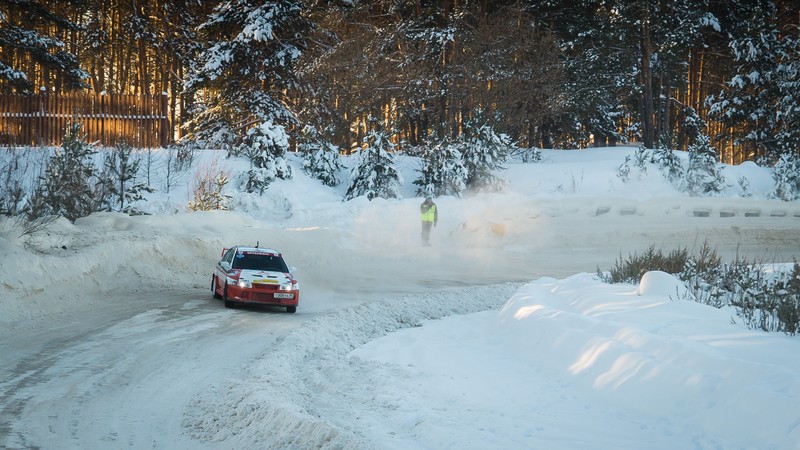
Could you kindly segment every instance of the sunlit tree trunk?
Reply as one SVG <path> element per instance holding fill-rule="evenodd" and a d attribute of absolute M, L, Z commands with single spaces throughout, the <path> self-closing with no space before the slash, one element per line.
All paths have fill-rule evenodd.
<path fill-rule="evenodd" d="M 641 66 L 640 81 L 642 92 L 642 107 L 641 111 L 643 144 L 648 148 L 653 148 L 655 143 L 653 118 L 654 114 L 653 97 L 652 72 L 650 65 L 652 50 L 650 39 L 649 18 L 649 3 L 645 2 L 641 24 Z"/>

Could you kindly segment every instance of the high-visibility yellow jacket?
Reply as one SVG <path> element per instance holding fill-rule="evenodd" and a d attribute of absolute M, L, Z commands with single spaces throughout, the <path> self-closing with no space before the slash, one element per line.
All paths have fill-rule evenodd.
<path fill-rule="evenodd" d="M 435 204 L 427 205 L 423 204 L 420 206 L 421 212 L 421 220 L 424 222 L 438 222 L 438 213 L 437 208 Z"/>

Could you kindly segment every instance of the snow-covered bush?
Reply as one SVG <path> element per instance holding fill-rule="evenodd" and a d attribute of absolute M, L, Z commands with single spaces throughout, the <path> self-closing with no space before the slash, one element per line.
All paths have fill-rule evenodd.
<path fill-rule="evenodd" d="M 739 256 L 732 263 L 724 263 L 716 250 L 705 244 L 697 255 L 689 255 L 685 249 L 673 251 L 667 254 L 652 247 L 640 255 L 635 253 L 624 260 L 620 259 L 609 272 L 598 271 L 599 278 L 608 283 L 624 283 L 637 284 L 645 272 L 657 270 L 670 273 L 678 277 L 687 287 L 686 294 L 680 295 L 676 292 L 675 300 L 690 300 L 719 308 L 729 306 L 734 308 L 738 316 L 750 328 L 794 334 L 800 331 L 800 263 L 795 262 L 789 270 L 773 265 L 768 265 L 760 261 L 749 261 Z M 765 271 L 767 265 L 777 270 Z"/>
<path fill-rule="evenodd" d="M 25 178 L 29 175 L 30 167 L 27 160 L 23 158 L 22 153 L 13 149 L 7 149 L 0 156 L 0 215 L 5 216 L 18 216 L 23 213 L 28 193 L 24 183 Z"/>
<path fill-rule="evenodd" d="M 638 180 L 641 180 L 648 173 L 648 165 L 653 165 L 657 164 L 658 160 L 656 156 L 656 152 L 641 145 L 636 149 L 632 158 L 628 155 L 618 169 L 617 176 L 622 179 L 623 183 L 629 181 L 632 174 L 636 173 Z"/>
<path fill-rule="evenodd" d="M 751 190 L 751 186 L 750 181 L 745 177 L 743 176 L 738 179 L 738 183 L 741 191 L 740 196 L 744 198 L 748 198 L 754 196 Z"/>
<path fill-rule="evenodd" d="M 788 153 L 784 153 L 780 157 L 773 170 L 772 176 L 775 182 L 775 186 L 771 195 L 775 198 L 785 201 L 792 201 L 800 199 L 800 158 L 796 155 Z"/>
<path fill-rule="evenodd" d="M 534 163 L 542 161 L 542 153 L 540 149 L 535 147 L 531 147 L 529 148 L 515 148 L 511 150 L 511 154 L 520 160 L 524 163 Z"/>
<path fill-rule="evenodd" d="M 46 169 L 26 209 L 26 213 L 29 219 L 36 219 L 49 215 L 60 215 L 73 222 L 78 218 L 87 216 L 96 210 L 95 186 L 97 183 L 94 164 L 92 158 L 95 152 L 89 144 L 85 142 L 80 134 L 81 124 L 76 122 L 70 125 L 61 147 L 50 159 Z"/>
<path fill-rule="evenodd" d="M 419 170 L 421 176 L 413 183 L 418 186 L 416 195 L 423 196 L 435 196 L 449 195 L 460 196 L 466 187 L 468 172 L 462 160 L 461 151 L 463 143 L 445 141 L 423 150 L 421 156 L 422 166 Z"/>
<path fill-rule="evenodd" d="M 680 187 L 684 173 L 683 165 L 680 159 L 673 150 L 665 146 L 661 145 L 655 150 L 654 155 L 659 168 L 666 179 L 676 186 Z"/>
<path fill-rule="evenodd" d="M 640 145 L 634 152 L 634 164 L 643 174 L 647 173 L 648 164 L 656 164 L 658 160 L 654 151 L 645 147 L 644 145 Z"/>
<path fill-rule="evenodd" d="M 266 121 L 248 131 L 246 141 L 231 154 L 247 156 L 251 163 L 251 168 L 245 175 L 244 180 L 239 186 L 248 193 L 257 193 L 262 194 L 272 181 L 276 179 L 292 179 L 292 170 L 284 158 L 289 145 L 288 136 L 283 126 L 275 124 L 270 121 Z"/>
<path fill-rule="evenodd" d="M 688 251 L 685 249 L 674 250 L 666 254 L 662 251 L 654 246 L 650 246 L 644 253 L 633 253 L 624 259 L 621 257 L 617 259 L 613 267 L 607 272 L 601 272 L 598 268 L 598 277 L 606 283 L 623 283 L 636 284 L 647 271 L 661 271 L 674 274 L 681 272 L 689 257 Z"/>
<path fill-rule="evenodd" d="M 631 160 L 630 155 L 626 155 L 625 159 L 619 167 L 617 171 L 617 176 L 624 182 L 628 182 L 630 179 L 631 169 L 630 164 Z"/>
<path fill-rule="evenodd" d="M 0 192 L 0 215 L 9 216 L 15 216 L 21 213 L 26 194 L 19 181 L 11 178 L 11 172 L 7 171 L 3 171 L 3 185 Z"/>
<path fill-rule="evenodd" d="M 370 201 L 376 197 L 385 198 L 400 198 L 400 187 L 402 183 L 402 178 L 394 165 L 394 159 L 390 151 L 394 151 L 394 145 L 385 131 L 371 131 L 363 141 L 369 146 L 360 152 L 358 165 L 353 168 L 351 175 L 351 181 L 345 196 L 345 201 L 361 196 L 366 196 Z"/>
<path fill-rule="evenodd" d="M 661 146 L 654 150 L 639 146 L 632 159 L 629 154 L 617 170 L 617 176 L 624 182 L 628 182 L 635 173 L 639 181 L 648 173 L 648 166 L 655 165 L 661 173 L 673 186 L 688 193 L 693 196 L 712 195 L 719 194 L 726 186 L 721 166 L 716 159 L 716 152 L 711 146 L 707 136 L 701 134 L 696 138 L 696 142 L 690 146 L 688 166 L 684 170 L 684 165 L 679 156 L 671 149 L 665 146 Z"/>

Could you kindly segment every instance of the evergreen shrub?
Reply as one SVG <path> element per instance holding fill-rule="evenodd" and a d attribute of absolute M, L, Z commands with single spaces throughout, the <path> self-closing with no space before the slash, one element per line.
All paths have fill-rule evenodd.
<path fill-rule="evenodd" d="M 724 262 L 715 249 L 705 243 L 696 255 L 691 254 L 685 249 L 674 250 L 667 253 L 652 246 L 642 254 L 635 253 L 624 259 L 620 257 L 609 272 L 601 272 L 598 267 L 598 276 L 603 282 L 637 284 L 646 271 L 660 270 L 675 275 L 687 286 L 688 294 L 679 300 L 691 300 L 718 308 L 731 307 L 739 318 L 750 328 L 773 332 L 782 332 L 793 335 L 800 331 L 800 264 L 796 260 L 788 270 L 776 265 L 738 257 L 729 263 Z M 777 268 L 771 271 L 765 270 L 770 267 Z"/>

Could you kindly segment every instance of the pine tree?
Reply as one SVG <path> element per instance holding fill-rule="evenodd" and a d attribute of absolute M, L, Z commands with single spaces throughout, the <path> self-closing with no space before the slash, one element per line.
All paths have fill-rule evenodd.
<path fill-rule="evenodd" d="M 672 149 L 668 140 L 662 139 L 659 144 L 657 149 L 653 153 L 656 162 L 664 177 L 674 185 L 680 188 L 683 184 L 684 168 L 681 160 Z"/>
<path fill-rule="evenodd" d="M 705 134 L 706 124 L 693 108 L 686 108 L 684 114 L 686 118 L 684 129 L 690 144 L 688 149 L 689 155 L 689 161 L 685 176 L 685 187 L 691 196 L 713 195 L 718 194 L 725 188 L 725 180 L 717 160 L 717 153 L 710 143 L 710 138 Z"/>
<path fill-rule="evenodd" d="M 2 157 L 0 157 L 0 216 L 14 217 L 23 215 L 25 206 L 30 189 L 26 188 L 30 180 L 29 173 L 32 172 L 32 162 L 27 158 L 23 157 L 24 153 L 13 149 L 7 149 Z"/>
<path fill-rule="evenodd" d="M 358 165 L 352 169 L 351 182 L 346 193 L 345 200 L 351 200 L 360 196 L 365 196 L 370 200 L 380 197 L 385 199 L 394 198 L 401 198 L 400 189 L 402 178 L 396 169 L 394 158 L 390 152 L 394 150 L 395 145 L 391 142 L 389 134 L 382 130 L 374 130 L 369 133 L 364 141 L 369 146 L 360 152 L 360 159 Z"/>
<path fill-rule="evenodd" d="M 715 149 L 711 146 L 709 137 L 703 134 L 698 137 L 695 143 L 690 146 L 688 150 L 689 154 L 689 161 L 686 173 L 686 189 L 689 194 L 693 196 L 714 195 L 718 194 L 725 188 L 725 180 L 720 167 L 717 161 L 717 154 Z"/>
<path fill-rule="evenodd" d="M 613 142 L 622 138 L 617 122 L 630 112 L 625 101 L 635 90 L 635 76 L 627 68 L 636 67 L 636 52 L 629 51 L 630 33 L 622 28 L 623 23 L 619 20 L 609 20 L 609 11 L 614 4 L 603 7 L 590 0 L 550 0 L 533 6 L 534 12 L 543 26 L 550 26 L 558 37 L 564 63 L 567 80 L 564 86 L 563 113 L 552 118 L 547 126 L 543 128 L 541 145 L 550 148 L 571 145 L 571 141 L 588 139 L 590 133 L 594 135 L 596 142 Z"/>
<path fill-rule="evenodd" d="M 413 183 L 418 186 L 416 195 L 437 197 L 444 195 L 460 196 L 466 188 L 468 172 L 462 160 L 461 152 L 459 148 L 463 146 L 463 142 L 449 142 L 445 140 L 432 147 L 427 147 L 422 154 L 422 167 L 419 171 L 421 176 Z"/>
<path fill-rule="evenodd" d="M 481 112 L 476 112 L 474 117 L 465 124 L 464 141 L 462 156 L 464 166 L 468 174 L 466 180 L 467 188 L 475 191 L 486 190 L 500 190 L 506 183 L 492 172 L 505 169 L 503 165 L 507 159 L 512 144 L 508 136 L 496 133 L 487 121 Z"/>
<path fill-rule="evenodd" d="M 795 152 L 800 145 L 800 114 L 797 107 L 800 96 L 800 28 L 795 24 L 783 31 L 774 19 L 778 12 L 777 3 L 772 1 L 757 2 L 740 12 L 747 20 L 741 20 L 736 29 L 731 30 L 730 46 L 737 66 L 734 75 L 726 82 L 723 91 L 706 99 L 710 107 L 709 115 L 725 124 L 725 128 L 734 130 L 733 136 L 735 144 L 749 144 L 752 150 L 750 157 L 754 159 L 765 159 L 767 163 L 774 163 L 783 152 Z"/>
<path fill-rule="evenodd" d="M 343 168 L 340 161 L 338 149 L 333 144 L 326 142 L 307 142 L 300 145 L 300 151 L 304 153 L 303 166 L 304 172 L 310 176 L 321 181 L 326 186 L 335 186 L 340 183 L 339 174 Z"/>
<path fill-rule="evenodd" d="M 190 137 L 227 148 L 234 148 L 247 138 L 247 130 L 254 126 L 278 127 L 296 123 L 286 96 L 287 92 L 298 87 L 294 65 L 305 47 L 305 39 L 311 25 L 303 15 L 300 1 L 229 0 L 219 4 L 209 18 L 200 28 L 201 35 L 205 40 L 205 46 L 186 82 L 189 92 L 205 91 L 209 99 L 207 103 L 197 105 L 200 109 L 196 117 L 189 123 Z"/>
<path fill-rule="evenodd" d="M 16 180 L 11 180 L 6 176 L 10 173 L 6 171 L 3 175 L 3 185 L 1 190 L 0 188 L 0 216 L 5 216 L 10 217 L 18 215 L 21 211 L 25 194 L 20 182 Z"/>
<path fill-rule="evenodd" d="M 244 190 L 250 193 L 257 192 L 261 195 L 269 184 L 276 179 L 292 179 L 292 171 L 285 158 L 286 150 L 288 146 L 288 137 L 283 126 L 273 124 L 271 121 L 267 121 L 249 130 L 245 142 L 238 148 L 238 153 L 247 156 L 251 162 L 251 167 L 247 174 Z"/>
<path fill-rule="evenodd" d="M 81 127 L 80 123 L 74 122 L 70 126 L 63 142 L 61 150 L 57 150 L 51 158 L 39 185 L 36 190 L 27 208 L 27 217 L 32 220 L 48 215 L 60 215 L 73 222 L 79 218 L 87 216 L 96 210 L 95 191 L 95 169 L 93 164 L 92 157 L 95 153 L 79 134 Z"/>
<path fill-rule="evenodd" d="M 122 142 L 105 155 L 104 168 L 98 188 L 100 192 L 96 192 L 96 196 L 101 204 L 100 209 L 128 213 L 137 213 L 132 207 L 132 203 L 144 199 L 143 193 L 154 191 L 146 183 L 137 182 L 140 160 L 133 158 L 133 148 L 126 143 Z"/>
<path fill-rule="evenodd" d="M 88 86 L 82 81 L 90 76 L 81 68 L 75 55 L 65 50 L 65 43 L 53 35 L 45 35 L 29 27 L 33 24 L 46 24 L 57 29 L 77 31 L 79 26 L 60 15 L 61 11 L 56 11 L 50 7 L 51 2 L 43 2 L 32 0 L 0 0 L 0 46 L 3 50 L 0 56 L 0 83 L 0 89 L 3 83 L 20 93 L 33 93 L 34 87 L 25 71 L 34 68 L 59 74 L 59 78 L 67 89 L 83 88 Z M 33 63 L 23 67 L 14 67 L 7 58 L 16 54 L 18 62 L 27 60 Z"/>
<path fill-rule="evenodd" d="M 771 196 L 784 201 L 794 201 L 800 199 L 800 158 L 795 154 L 785 153 L 780 156 L 778 161 L 773 170 L 773 178 L 775 182 L 775 186 Z"/>
<path fill-rule="evenodd" d="M 532 3 L 532 12 L 542 26 L 551 27 L 558 38 L 563 55 L 569 80 L 565 85 L 565 112 L 554 119 L 550 127 L 543 130 L 544 134 L 575 136 L 573 140 L 586 140 L 591 132 L 600 145 L 623 137 L 619 131 L 625 121 L 634 125 L 626 131 L 628 138 L 642 139 L 648 148 L 655 148 L 662 134 L 666 133 L 673 103 L 673 93 L 686 85 L 687 62 L 690 49 L 702 45 L 703 33 L 718 26 L 716 18 L 709 12 L 708 0 L 680 0 L 665 2 L 642 0 L 612 0 L 600 2 L 592 0 L 546 0 Z M 545 139 L 541 145 L 550 147 Z"/>

